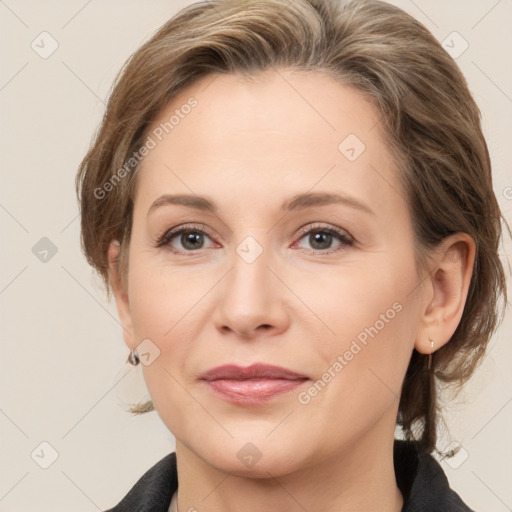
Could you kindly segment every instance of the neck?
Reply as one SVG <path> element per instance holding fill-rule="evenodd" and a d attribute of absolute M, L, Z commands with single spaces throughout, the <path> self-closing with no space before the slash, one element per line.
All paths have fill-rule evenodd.
<path fill-rule="evenodd" d="M 270 512 L 316 510 L 324 512 L 398 512 L 402 511 L 403 499 L 396 483 L 393 461 L 393 437 L 370 432 L 367 436 L 340 453 L 313 465 L 292 473 L 276 476 L 268 472 L 269 478 L 250 478 L 237 476 L 215 469 L 178 441 L 176 447 L 179 483 L 178 492 L 179 512 L 199 509 L 203 512 L 233 512 L 241 510 L 245 512 Z"/>

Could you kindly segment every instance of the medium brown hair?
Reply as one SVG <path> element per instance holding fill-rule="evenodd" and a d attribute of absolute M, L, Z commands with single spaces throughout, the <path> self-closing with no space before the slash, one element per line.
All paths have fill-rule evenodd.
<path fill-rule="evenodd" d="M 150 124 L 164 107 L 181 91 L 201 77 L 214 73 L 242 73 L 250 77 L 269 69 L 287 68 L 325 72 L 356 88 L 374 103 L 381 116 L 379 128 L 387 139 L 396 159 L 415 230 L 415 249 L 421 266 L 427 269 L 427 254 L 449 235 L 460 231 L 469 234 L 476 243 L 476 258 L 469 290 L 462 318 L 450 341 L 433 354 L 432 371 L 427 369 L 428 358 L 414 350 L 403 384 L 397 421 L 408 439 L 417 439 L 425 453 L 436 449 L 436 426 L 439 418 L 435 381 L 461 384 L 470 376 L 481 359 L 491 336 L 501 319 L 499 312 L 500 295 L 506 300 L 505 274 L 498 255 L 502 215 L 493 191 L 490 159 L 480 122 L 480 112 L 457 65 L 428 30 L 419 22 L 399 8 L 377 0 L 357 0 L 345 3 L 325 0 L 212 0 L 188 6 L 167 22 L 133 54 L 117 77 L 110 96 L 103 122 L 77 174 L 77 189 L 81 205 L 82 246 L 88 261 L 101 274 L 109 294 L 108 248 L 111 241 L 118 240 L 121 246 L 120 268 L 122 277 L 126 275 L 137 165 L 125 166 L 142 146 Z M 152 410 L 152 402 L 131 409 L 138 413 Z"/>

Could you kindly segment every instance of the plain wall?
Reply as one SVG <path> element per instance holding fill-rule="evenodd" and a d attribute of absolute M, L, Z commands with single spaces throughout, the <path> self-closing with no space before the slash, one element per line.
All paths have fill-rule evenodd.
<path fill-rule="evenodd" d="M 0 288 L 1 326 L 0 378 L 0 511 L 100 511 L 115 505 L 147 468 L 174 449 L 174 439 L 155 412 L 137 418 L 122 410 L 122 400 L 144 392 L 140 368 L 125 376 L 127 349 L 123 341 L 114 303 L 108 302 L 100 281 L 87 264 L 80 250 L 78 209 L 74 189 L 75 173 L 102 116 L 110 85 L 125 59 L 162 24 L 189 1 L 125 0 L 91 1 L 82 0 L 48 1 L 9 0 L 0 3 L 1 65 L 0 88 L 2 185 L 0 189 L 0 221 L 2 230 Z M 511 463 L 512 455 L 511 317 L 510 312 L 492 341 L 487 358 L 458 400 L 448 400 L 447 423 L 451 432 L 442 443 L 459 442 L 464 450 L 457 460 L 442 464 L 453 487 L 473 509 L 503 512 L 512 509 Z M 502 0 L 440 1 L 392 1 L 425 24 L 441 42 L 455 30 L 470 44 L 457 60 L 482 111 L 484 128 L 492 158 L 495 193 L 510 223 L 512 210 L 511 135 L 512 131 L 511 2 Z M 51 51 L 52 38 L 59 46 L 47 59 L 39 55 Z M 511 256 L 509 239 L 502 251 L 504 260 Z M 53 450 L 59 455 L 46 470 L 40 466 L 51 463 Z"/>

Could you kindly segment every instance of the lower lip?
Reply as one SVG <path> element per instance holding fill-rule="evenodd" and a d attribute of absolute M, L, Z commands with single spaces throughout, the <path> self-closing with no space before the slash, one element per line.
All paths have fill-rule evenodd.
<path fill-rule="evenodd" d="M 294 390 L 303 384 L 307 379 L 294 380 L 288 379 L 250 379 L 242 380 L 220 379 L 206 382 L 209 388 L 214 394 L 229 402 L 241 404 L 259 404 L 267 402 L 280 395 Z"/>

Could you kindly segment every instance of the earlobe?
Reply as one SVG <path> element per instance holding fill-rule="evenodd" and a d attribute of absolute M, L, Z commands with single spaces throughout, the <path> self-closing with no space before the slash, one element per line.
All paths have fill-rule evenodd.
<path fill-rule="evenodd" d="M 428 277 L 429 283 L 429 291 L 428 302 L 424 310 L 420 332 L 415 344 L 415 349 L 422 354 L 429 354 L 440 348 L 450 340 L 461 320 L 473 272 L 475 257 L 475 242 L 467 233 L 456 233 L 443 240 L 432 259 L 432 269 Z M 436 340 L 433 348 L 432 340 Z"/>
<path fill-rule="evenodd" d="M 108 252 L 109 272 L 109 281 L 115 298 L 118 314 L 123 330 L 123 337 L 126 344 L 131 350 L 135 348 L 133 328 L 128 294 L 122 278 L 119 263 L 120 243 L 115 240 L 110 243 Z"/>

